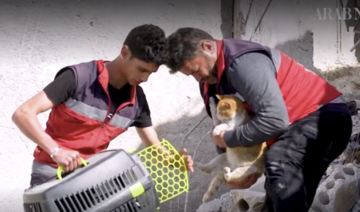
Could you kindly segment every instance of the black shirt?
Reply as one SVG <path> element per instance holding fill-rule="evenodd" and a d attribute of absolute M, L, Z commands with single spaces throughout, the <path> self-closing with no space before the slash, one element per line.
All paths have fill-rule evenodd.
<path fill-rule="evenodd" d="M 75 78 L 73 73 L 71 69 L 68 69 L 58 74 L 54 81 L 45 87 L 44 90 L 50 100 L 56 105 L 63 103 L 72 96 L 75 90 Z M 142 108 L 140 115 L 131 126 L 134 126 L 139 128 L 143 128 L 147 127 L 152 126 L 152 122 L 150 114 L 150 110 L 147 102 L 146 97 L 141 87 L 137 85 L 137 93 L 136 91 L 137 99 L 139 104 L 139 108 Z M 121 103 L 129 100 L 130 90 L 131 92 L 131 87 L 128 83 L 120 89 L 117 89 L 109 84 L 108 89 L 111 101 L 110 113 L 108 117 L 110 118 Z"/>

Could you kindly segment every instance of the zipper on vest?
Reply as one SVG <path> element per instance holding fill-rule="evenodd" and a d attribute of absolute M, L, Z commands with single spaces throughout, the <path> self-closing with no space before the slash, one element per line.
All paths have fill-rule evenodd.
<path fill-rule="evenodd" d="M 110 110 L 111 104 L 111 100 L 109 100 L 109 106 L 107 110 L 106 116 L 101 127 L 104 128 L 109 121 L 110 121 L 112 117 L 110 118 L 108 118 L 108 117 Z"/>
<path fill-rule="evenodd" d="M 112 104 L 110 96 L 106 90 L 104 89 L 105 92 L 108 98 L 108 102 L 109 102 L 107 110 L 106 116 L 104 120 L 102 126 L 101 124 L 101 128 L 104 128 L 108 122 L 112 121 L 111 120 L 119 110 L 123 107 L 127 105 L 126 103 L 121 105 L 115 110 L 113 115 L 110 118 L 109 116 L 110 112 L 109 114 L 111 108 L 111 104 Z"/>
<path fill-rule="evenodd" d="M 109 122 L 111 118 L 109 120 L 108 116 L 111 108 L 111 99 L 109 94 L 107 90 L 102 87 L 104 86 L 101 86 L 106 94 L 108 98 L 108 105 L 106 114 L 102 125 L 101 128 L 104 128 L 106 124 L 107 123 Z"/>
<path fill-rule="evenodd" d="M 109 106 L 107 110 L 106 116 L 101 127 L 104 128 L 102 127 L 106 127 L 105 126 L 111 119 L 112 118 L 108 118 L 109 113 L 111 105 L 111 101 L 109 99 Z"/>
<path fill-rule="evenodd" d="M 111 99 L 109 93 L 101 86 L 105 92 L 108 98 L 108 102 L 109 102 L 107 110 L 106 116 L 104 120 L 102 126 L 101 124 L 101 128 L 104 128 L 109 121 L 110 123 L 110 121 L 115 115 L 119 110 L 131 104 L 129 103 L 131 102 L 127 102 L 123 103 L 115 110 L 113 115 L 109 118 L 109 114 L 111 107 Z"/>

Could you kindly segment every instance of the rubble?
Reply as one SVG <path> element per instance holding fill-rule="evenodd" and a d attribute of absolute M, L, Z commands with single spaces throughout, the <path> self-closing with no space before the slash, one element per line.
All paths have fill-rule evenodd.
<path fill-rule="evenodd" d="M 360 198 L 355 204 L 353 207 L 350 212 L 359 212 L 360 210 Z"/>
<path fill-rule="evenodd" d="M 265 179 L 264 175 L 258 179 L 258 180 L 253 186 L 248 189 L 240 190 L 232 190 L 227 193 L 222 195 L 221 197 L 208 202 L 201 205 L 196 212 L 260 212 L 264 202 L 265 198 L 265 194 L 264 185 Z"/>
<path fill-rule="evenodd" d="M 347 163 L 349 164 L 335 166 L 332 172 L 328 178 L 320 184 L 317 190 L 315 198 L 313 203 L 309 212 L 349 212 L 354 205 L 359 199 L 359 190 L 360 174 L 359 169 L 353 163 Z"/>

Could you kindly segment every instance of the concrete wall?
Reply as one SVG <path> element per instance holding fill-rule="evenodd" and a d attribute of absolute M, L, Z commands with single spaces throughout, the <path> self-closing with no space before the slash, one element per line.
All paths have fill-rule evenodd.
<path fill-rule="evenodd" d="M 314 67 L 323 69 L 345 64 L 350 65 L 357 65 L 357 60 L 356 55 L 349 51 L 354 44 L 353 20 L 348 20 L 349 16 L 338 16 L 337 13 L 343 10 L 339 0 L 323 0 L 315 1 L 307 0 L 303 1 L 295 0 L 271 0 L 267 1 L 251 0 L 236 0 L 235 15 L 236 19 L 236 31 L 235 36 L 239 37 L 282 49 L 290 54 L 306 55 L 307 58 L 313 56 Z M 349 8 L 353 8 L 350 1 L 346 0 L 342 0 L 345 7 Z M 349 32 L 346 23 L 350 25 Z M 304 61 L 310 65 L 311 61 Z"/>
<path fill-rule="evenodd" d="M 264 1 L 256 0 L 235 0 L 234 13 L 234 37 L 240 38 L 253 41 L 282 50 L 285 53 L 289 55 L 308 68 L 321 75 L 344 93 L 347 98 L 352 99 L 360 100 L 360 96 L 357 91 L 360 87 L 359 57 L 360 44 L 354 51 L 350 51 L 354 44 L 360 38 L 360 34 L 354 34 L 354 27 L 359 16 L 359 9 L 354 10 L 354 4 L 358 1 L 350 0 L 321 0 L 317 1 L 305 0 L 268 0 Z M 344 11 L 351 16 L 341 12 Z M 349 9 L 352 13 L 347 13 Z M 360 29 L 360 24 L 359 22 L 358 30 Z"/>
<path fill-rule="evenodd" d="M 20 104 L 44 88 L 53 78 L 56 72 L 64 66 L 95 59 L 105 59 L 112 60 L 118 55 L 124 38 L 132 27 L 145 23 L 159 24 L 169 34 L 179 27 L 190 26 L 203 28 L 217 38 L 227 37 L 231 36 L 231 1 L 204 0 L 189 2 L 171 0 L 145 1 L 132 0 L 112 1 L 73 0 L 67 1 L 25 0 L 21 1 L 13 0 L 2 0 L 0 7 L 0 85 L 1 89 L 0 102 L 1 106 L 0 115 L 0 164 L 0 211 L 22 211 L 22 193 L 28 186 L 32 160 L 32 154 L 35 147 L 34 143 L 22 135 L 11 121 L 11 115 Z M 173 76 L 169 75 L 166 68 L 162 67 L 157 74 L 151 76 L 148 82 L 142 85 L 144 89 L 151 108 L 153 121 L 159 134 L 160 138 L 165 138 L 173 142 L 178 149 L 184 146 L 189 147 L 189 154 L 196 154 L 195 160 L 209 160 L 215 153 L 212 143 L 207 136 L 200 148 L 198 144 L 209 129 L 209 119 L 204 120 L 193 132 L 192 130 L 205 116 L 199 94 L 197 83 L 192 79 L 179 74 Z M 206 179 L 200 174 L 192 174 L 191 179 L 190 192 L 166 204 L 161 211 L 195 211 L 199 204 L 205 187 L 200 186 L 209 182 L 210 178 Z M 128 149 L 139 146 L 140 140 L 133 128 L 113 141 L 110 148 L 123 148 Z M 48 112 L 38 116 L 44 128 L 48 116 Z"/>

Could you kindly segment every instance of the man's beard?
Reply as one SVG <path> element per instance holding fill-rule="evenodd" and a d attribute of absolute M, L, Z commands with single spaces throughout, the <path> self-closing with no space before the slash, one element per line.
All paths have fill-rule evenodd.
<path fill-rule="evenodd" d="M 216 84 L 217 82 L 217 74 L 216 61 L 212 62 L 212 61 L 207 55 L 205 56 L 207 63 L 207 70 L 209 70 L 209 76 L 201 80 L 201 81 L 211 84 Z"/>
<path fill-rule="evenodd" d="M 211 70 L 210 73 L 209 77 L 208 78 L 208 83 L 211 84 L 216 84 L 217 82 L 217 75 L 215 70 L 216 70 L 215 68 Z"/>

